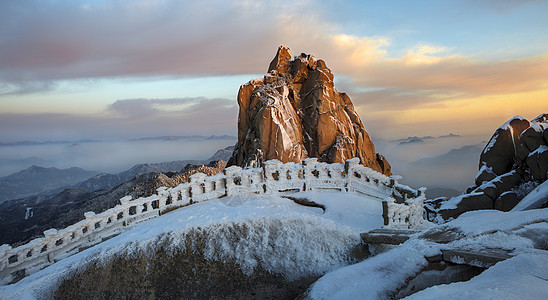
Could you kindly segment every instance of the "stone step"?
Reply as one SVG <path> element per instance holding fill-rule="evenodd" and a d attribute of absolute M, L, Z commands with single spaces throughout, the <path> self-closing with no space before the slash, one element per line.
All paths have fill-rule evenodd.
<path fill-rule="evenodd" d="M 361 238 L 364 243 L 375 244 L 383 244 L 398 245 L 403 243 L 409 239 L 411 235 L 418 233 L 420 231 L 405 229 L 380 228 L 370 231 L 366 233 L 361 233 Z"/>
<path fill-rule="evenodd" d="M 441 249 L 444 262 L 445 261 L 450 262 L 457 264 L 462 264 L 479 267 L 486 268 L 490 267 L 501 261 L 502 261 L 511 257 L 509 251 L 498 249 L 465 250 L 459 249 Z"/>

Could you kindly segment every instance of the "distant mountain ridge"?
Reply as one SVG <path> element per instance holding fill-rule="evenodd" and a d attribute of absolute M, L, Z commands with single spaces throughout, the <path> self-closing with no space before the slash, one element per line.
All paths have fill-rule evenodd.
<path fill-rule="evenodd" d="M 393 140 L 390 142 L 396 142 L 400 144 L 398 145 L 404 145 L 424 142 L 425 140 L 438 139 L 448 138 L 461 137 L 461 136 L 457 134 L 449 133 L 448 135 L 444 135 L 436 137 L 432 136 L 426 136 L 420 137 L 416 136 L 412 136 L 401 139 Z"/>
<path fill-rule="evenodd" d="M 62 228 L 81 220 L 85 211 L 92 211 L 99 213 L 118 204 L 120 198 L 130 195 L 136 198 L 151 195 L 159 186 L 175 186 L 188 180 L 189 176 L 197 172 L 201 172 L 212 175 L 222 171 L 235 146 L 230 146 L 219 150 L 209 159 L 201 161 L 176 161 L 152 164 L 139 164 L 126 171 L 116 174 L 100 174 L 69 188 L 46 192 L 32 196 L 6 201 L 0 204 L 0 233 L 0 245 L 5 243 L 16 244 L 24 242 L 41 235 L 44 230 L 51 228 Z M 32 209 L 32 218 L 26 218 L 26 212 Z"/>
<path fill-rule="evenodd" d="M 13 174 L 0 178 L 0 203 L 4 201 L 27 196 L 42 192 L 46 190 L 51 190 L 68 187 L 83 181 L 97 174 L 95 171 L 89 171 L 76 167 L 65 169 L 60 169 L 53 167 L 46 168 L 33 165 L 31 167 Z"/>
<path fill-rule="evenodd" d="M 444 154 L 433 157 L 420 159 L 414 162 L 410 163 L 410 165 L 419 167 L 428 164 L 451 164 L 460 163 L 464 161 L 474 161 L 482 150 L 482 145 L 468 145 L 457 149 L 453 149 Z"/>
<path fill-rule="evenodd" d="M 102 173 L 74 186 L 77 188 L 83 188 L 89 191 L 93 191 L 101 189 L 110 189 L 139 175 L 153 172 L 156 173 L 179 172 L 189 164 L 196 165 L 202 165 L 217 160 L 222 160 L 227 161 L 230 157 L 235 146 L 230 146 L 219 150 L 211 157 L 205 160 L 190 160 L 174 161 L 158 163 L 137 164 L 128 170 L 120 173 L 114 174 Z"/>

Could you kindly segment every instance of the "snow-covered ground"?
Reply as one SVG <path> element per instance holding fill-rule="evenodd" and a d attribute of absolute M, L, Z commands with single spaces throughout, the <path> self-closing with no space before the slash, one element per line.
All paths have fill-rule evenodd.
<path fill-rule="evenodd" d="M 428 264 L 425 257 L 440 254 L 442 249 L 505 249 L 514 256 L 497 264 L 469 281 L 431 287 L 409 296 L 414 299 L 464 298 L 483 299 L 543 299 L 548 295 L 548 255 L 545 250 L 548 246 L 548 208 L 514 212 L 484 211 L 468 212 L 451 222 L 437 226 L 414 236 L 404 244 L 355 264 L 350 261 L 348 255 L 360 241 L 359 234 L 382 226 L 382 208 L 380 200 L 352 193 L 322 191 L 291 193 L 291 197 L 308 199 L 325 206 L 325 213 L 321 208 L 299 205 L 281 195 L 256 195 L 229 197 L 203 202 L 179 209 L 157 218 L 140 224 L 130 230 L 102 243 L 56 263 L 12 285 L 0 287 L 0 299 L 49 299 L 62 281 L 95 262 L 106 263 L 114 257 L 139 253 L 152 253 L 160 245 L 168 245 L 175 250 L 189 250 L 185 238 L 197 230 L 210 241 L 202 251 L 207 259 L 220 260 L 228 258 L 236 262 L 246 274 L 251 274 L 258 266 L 275 274 L 281 274 L 290 280 L 312 275 L 322 276 L 309 290 L 308 297 L 314 299 L 385 299 Z M 440 244 L 426 238 L 428 233 L 452 233 L 455 240 L 447 244 Z M 243 232 L 236 241 L 229 233 Z"/>
<path fill-rule="evenodd" d="M 548 209 L 513 212 L 505 212 L 489 210 L 468 212 L 451 222 L 433 228 L 423 234 L 438 232 L 450 232 L 456 240 L 448 244 L 437 244 L 418 235 L 396 248 L 353 265 L 341 268 L 326 274 L 312 286 L 309 297 L 313 299 L 384 299 L 389 297 L 389 293 L 402 286 L 408 278 L 418 273 L 427 263 L 425 256 L 431 256 L 440 253 L 441 249 L 464 249 L 468 250 L 503 249 L 510 251 L 514 257 L 499 263 L 468 281 L 431 287 L 410 296 L 413 299 L 546 299 L 548 295 L 548 251 L 537 248 L 547 249 L 548 237 Z"/>
<path fill-rule="evenodd" d="M 102 243 L 56 263 L 12 285 L 0 287 L 0 299 L 48 299 L 63 280 L 94 262 L 107 262 L 115 256 L 144 252 L 153 253 L 156 246 L 168 243 L 175 250 L 185 250 L 185 237 L 198 227 L 210 239 L 204 250 L 207 259 L 218 259 L 229 258 L 234 259 L 245 273 L 250 274 L 259 265 L 266 270 L 278 274 L 282 274 L 290 280 L 313 274 L 320 275 L 348 264 L 348 254 L 360 241 L 359 233 L 381 227 L 383 222 L 382 215 L 382 206 L 379 199 L 364 196 L 359 194 L 323 191 L 325 192 L 304 192 L 291 194 L 292 197 L 305 198 L 325 206 L 325 213 L 321 208 L 299 205 L 281 195 L 255 195 L 228 197 L 196 204 L 176 210 L 160 217 L 140 224 L 130 230 Z M 234 241 L 228 233 L 234 229 L 242 230 L 246 230 L 238 241 Z"/>

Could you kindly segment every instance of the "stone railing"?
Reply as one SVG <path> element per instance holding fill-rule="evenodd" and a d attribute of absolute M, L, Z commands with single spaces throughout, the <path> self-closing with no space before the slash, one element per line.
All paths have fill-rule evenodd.
<path fill-rule="evenodd" d="M 396 184 L 393 195 L 383 200 L 383 213 L 384 225 L 387 227 L 401 229 L 419 229 L 424 222 L 423 211 L 423 206 L 425 198 L 425 188 L 421 188 L 418 190 L 414 190 L 406 186 Z"/>
<path fill-rule="evenodd" d="M 35 272 L 57 261 L 103 241 L 127 229 L 132 225 L 154 218 L 164 213 L 183 206 L 227 196 L 268 193 L 268 194 L 292 191 L 305 191 L 323 189 L 356 192 L 383 200 L 389 198 L 383 205 L 383 213 L 387 227 L 400 227 L 405 222 L 413 223 L 417 219 L 422 217 L 422 203 L 419 214 L 418 204 L 423 198 L 421 192 L 399 184 L 393 179 L 359 164 L 359 158 L 347 160 L 345 164 L 334 163 L 330 164 L 318 162 L 315 158 L 304 159 L 303 164 L 291 163 L 282 164 L 279 160 L 266 161 L 262 168 L 243 169 L 236 166 L 226 168 L 223 173 L 211 176 L 200 173 L 190 176 L 190 182 L 171 188 L 163 187 L 158 189 L 155 195 L 132 200 L 130 196 L 120 199 L 120 204 L 99 214 L 86 211 L 84 220 L 61 230 L 52 229 L 44 231 L 44 237 L 35 239 L 24 245 L 14 248 L 8 245 L 0 245 L 0 284 L 7 284 L 15 279 Z"/>

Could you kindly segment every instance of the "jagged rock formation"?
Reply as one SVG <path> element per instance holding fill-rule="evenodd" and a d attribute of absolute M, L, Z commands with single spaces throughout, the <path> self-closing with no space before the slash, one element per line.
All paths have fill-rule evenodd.
<path fill-rule="evenodd" d="M 238 98 L 239 110 L 238 133 L 238 142 L 228 165 L 237 165 L 243 167 L 259 166 L 266 160 L 277 159 L 283 162 L 299 162 L 308 157 L 317 157 L 320 161 L 332 163 L 337 162 L 341 163 L 350 158 L 359 157 L 362 164 L 386 175 L 391 175 L 391 166 L 382 155 L 375 153 L 375 148 L 348 95 L 337 91 L 334 86 L 333 74 L 324 61 L 304 53 L 292 59 L 291 49 L 281 46 L 263 78 L 252 80 L 240 87 Z"/>
<path fill-rule="evenodd" d="M 446 220 L 456 217 L 467 211 L 482 209 L 493 209 L 508 211 L 515 207 L 524 196 L 522 186 L 531 188 L 547 180 L 548 171 L 548 114 L 542 114 L 530 122 L 522 117 L 516 116 L 497 129 L 480 155 L 479 166 L 479 171 L 476 175 L 474 185 L 470 186 L 463 194 L 446 201 L 439 199 L 428 201 L 425 207 L 429 213 L 429 219 L 433 220 L 436 216 Z"/>

